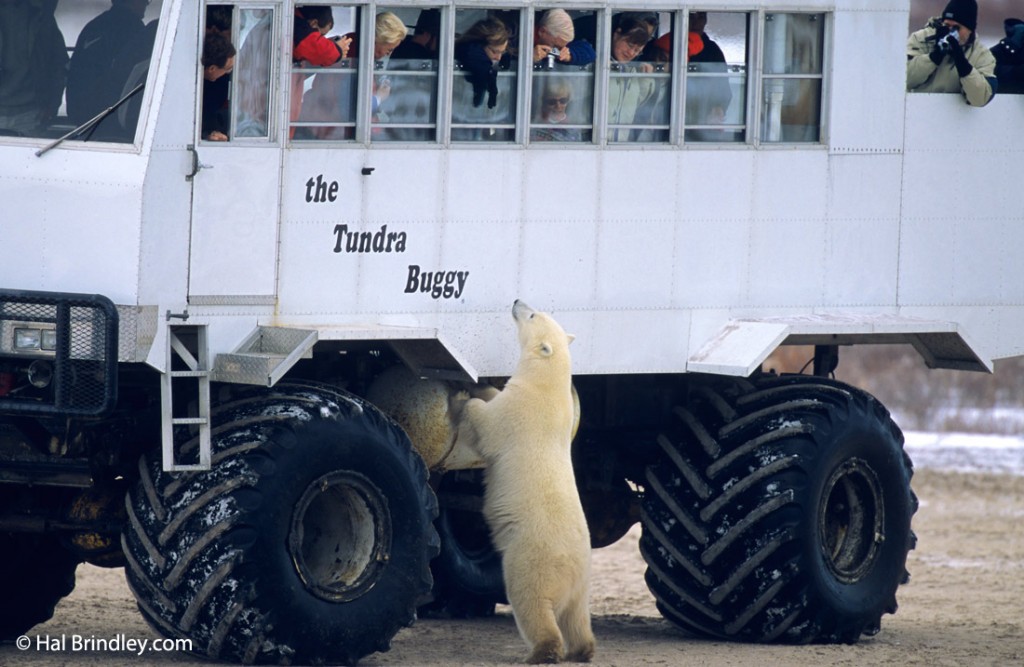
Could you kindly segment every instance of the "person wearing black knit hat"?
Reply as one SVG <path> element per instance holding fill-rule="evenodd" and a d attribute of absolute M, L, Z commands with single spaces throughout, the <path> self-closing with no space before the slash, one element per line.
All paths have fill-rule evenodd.
<path fill-rule="evenodd" d="M 995 59 L 991 52 L 977 40 L 976 33 L 978 8 L 976 0 L 950 0 L 939 17 L 931 18 L 926 27 L 911 34 L 907 43 L 907 90 L 913 92 L 962 93 L 969 105 L 981 107 L 987 104 L 996 92 Z"/>

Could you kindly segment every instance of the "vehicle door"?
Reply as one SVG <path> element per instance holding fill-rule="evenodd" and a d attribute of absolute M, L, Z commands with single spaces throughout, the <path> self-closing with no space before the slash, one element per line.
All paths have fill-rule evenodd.
<path fill-rule="evenodd" d="M 278 58 L 283 31 L 282 4 L 274 1 L 248 2 L 240 0 L 229 5 L 204 3 L 200 16 L 200 51 L 205 49 L 212 31 L 229 38 L 236 51 L 233 71 L 212 82 L 206 67 L 200 65 L 200 73 L 192 183 L 193 190 L 189 288 L 189 303 L 254 305 L 275 303 L 279 211 L 280 203 L 281 128 L 275 112 L 281 88 Z M 215 125 L 225 139 L 209 131 Z M 215 116 L 212 126 L 203 119 Z"/>

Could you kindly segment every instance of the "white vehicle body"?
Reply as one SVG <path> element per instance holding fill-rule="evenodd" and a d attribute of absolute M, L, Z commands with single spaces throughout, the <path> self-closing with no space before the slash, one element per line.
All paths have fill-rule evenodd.
<path fill-rule="evenodd" d="M 688 114 L 701 76 L 677 39 L 667 65 L 642 71 L 610 60 L 619 13 L 652 9 L 639 0 L 571 4 L 573 18 L 594 20 L 596 64 L 571 71 L 514 60 L 496 74 L 505 116 L 488 127 L 453 59 L 455 34 L 486 13 L 516 21 L 515 48 L 526 55 L 543 3 L 456 1 L 335 4 L 338 30 L 370 35 L 377 11 L 395 10 L 409 26 L 423 7 L 439 8 L 443 37 L 435 64 L 392 71 L 394 96 L 426 84 L 427 112 L 394 130 L 377 108 L 383 62 L 373 63 L 374 40 L 360 39 L 358 53 L 316 70 L 292 62 L 296 1 L 234 0 L 230 35 L 238 50 L 229 103 L 230 141 L 203 139 L 203 38 L 209 2 L 163 0 L 148 7 L 155 45 L 117 95 L 146 86 L 113 112 L 123 133 L 86 139 L 63 112 L 38 136 L 0 136 L 0 368 L 0 494 L 0 536 L 21 550 L 0 549 L 0 570 L 27 573 L 13 584 L 72 573 L 81 560 L 124 565 L 146 619 L 167 636 L 188 637 L 211 659 L 346 665 L 387 645 L 430 593 L 442 598 L 463 583 L 430 576 L 458 531 L 434 527 L 446 522 L 482 525 L 444 495 L 479 495 L 478 458 L 455 447 L 452 394 L 512 374 L 518 355 L 508 311 L 517 298 L 553 315 L 574 338 L 573 371 L 582 417 L 573 460 L 594 546 L 610 544 L 641 520 L 649 586 L 672 620 L 698 634 L 749 641 L 855 641 L 895 610 L 917 505 L 899 430 L 879 402 L 860 390 L 818 377 L 775 377 L 760 366 L 779 345 L 816 345 L 814 376 L 829 375 L 842 344 L 911 344 L 931 367 L 991 372 L 995 360 L 1024 354 L 1024 206 L 1017 186 L 1024 157 L 1024 99 L 998 95 L 984 108 L 971 108 L 959 94 L 906 93 L 908 0 L 716 1 L 710 22 L 739 26 L 739 58 L 715 75 L 732 87 L 726 120 L 694 122 Z M 540 91 L 562 74 L 585 85 L 583 139 L 556 143 L 533 140 Z M 614 124 L 609 92 L 649 78 L 667 112 L 659 122 Z M 351 83 L 349 115 L 310 120 L 308 95 L 330 78 Z M 654 3 L 658 34 L 687 34 L 692 5 Z M 0 626 L 0 640 L 46 619 L 63 592 L 55 586 L 40 615 Z M 36 533 L 68 532 L 75 547 L 60 566 L 32 567 L 67 544 Z M 498 559 L 479 559 L 470 570 L 497 566 L 498 592 L 467 603 L 491 605 L 504 594 Z M 69 49 L 84 21 L 61 23 Z M 39 590 L 16 588 L 0 595 L 37 598 Z"/>
<path fill-rule="evenodd" d="M 39 157 L 40 141 L 7 142 L 0 171 L 5 203 L 4 246 L 18 249 L 4 264 L 2 284 L 25 289 L 100 293 L 139 316 L 135 348 L 121 353 L 163 369 L 168 311 L 189 314 L 188 324 L 208 324 L 211 354 L 231 351 L 258 325 L 315 329 L 320 339 L 425 336 L 441 339 L 470 377 L 508 375 L 514 358 L 498 321 L 518 295 L 557 314 L 576 335 L 575 368 L 578 374 L 704 371 L 746 375 L 780 343 L 828 338 L 837 342 L 918 341 L 934 366 L 991 368 L 991 360 L 1021 354 L 1022 282 L 1016 276 L 1015 252 L 1024 234 L 1013 169 L 1024 149 L 1019 99 L 999 96 L 985 109 L 971 108 L 955 95 L 907 95 L 902 82 L 907 3 L 808 2 L 800 10 L 828 11 L 830 44 L 846 44 L 871 34 L 871 58 L 860 48 L 828 51 L 824 141 L 811 145 L 545 147 L 536 145 L 290 146 L 281 95 L 274 137 L 264 143 L 202 143 L 195 149 L 201 169 L 192 179 L 196 100 L 197 7 L 169 0 L 165 7 L 138 137 L 128 147 L 69 141 Z M 382 232 L 402 235 L 401 249 L 340 252 L 339 224 L 351 235 Z M 407 290 L 414 271 L 441 274 L 453 291 L 440 297 Z M 305 201 L 311 178 L 334 187 L 332 201 Z M 277 8 L 279 40 L 289 29 L 282 3 L 254 3 Z M 751 3 L 719 3 L 723 8 L 752 9 Z"/>

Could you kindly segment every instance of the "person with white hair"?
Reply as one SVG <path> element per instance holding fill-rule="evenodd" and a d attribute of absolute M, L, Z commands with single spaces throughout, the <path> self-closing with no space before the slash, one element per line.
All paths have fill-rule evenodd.
<path fill-rule="evenodd" d="M 575 40 L 575 31 L 572 19 L 564 9 L 550 9 L 545 11 L 536 18 L 534 32 L 533 62 L 537 63 L 551 55 L 560 63 L 582 66 L 592 63 L 596 60 L 596 50 L 586 39 Z"/>

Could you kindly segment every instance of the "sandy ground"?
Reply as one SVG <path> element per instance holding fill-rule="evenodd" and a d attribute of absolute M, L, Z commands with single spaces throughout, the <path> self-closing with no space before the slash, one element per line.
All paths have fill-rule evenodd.
<path fill-rule="evenodd" d="M 900 589 L 898 614 L 883 618 L 882 632 L 853 646 L 770 646 L 729 644 L 691 639 L 660 618 L 643 581 L 644 565 L 635 547 L 640 533 L 636 529 L 614 545 L 595 552 L 592 609 L 598 648 L 594 666 L 708 665 L 714 667 L 741 665 L 925 665 L 929 666 L 1024 665 L 1024 476 L 949 473 L 921 470 L 914 476 L 914 487 L 922 503 L 913 525 L 920 541 L 910 557 L 911 582 Z M 81 566 L 76 591 L 59 605 L 53 620 L 30 631 L 31 648 L 22 651 L 12 644 L 0 645 L 0 665 L 203 665 L 208 663 L 182 652 L 136 654 L 126 651 L 73 651 L 72 637 L 157 639 L 138 613 L 123 578 L 123 571 Z M 424 620 L 396 635 L 391 652 L 369 656 L 361 665 L 516 665 L 526 653 L 508 609 L 502 606 L 495 617 L 468 621 Z M 41 639 L 67 636 L 65 649 L 43 650 L 37 647 Z"/>

